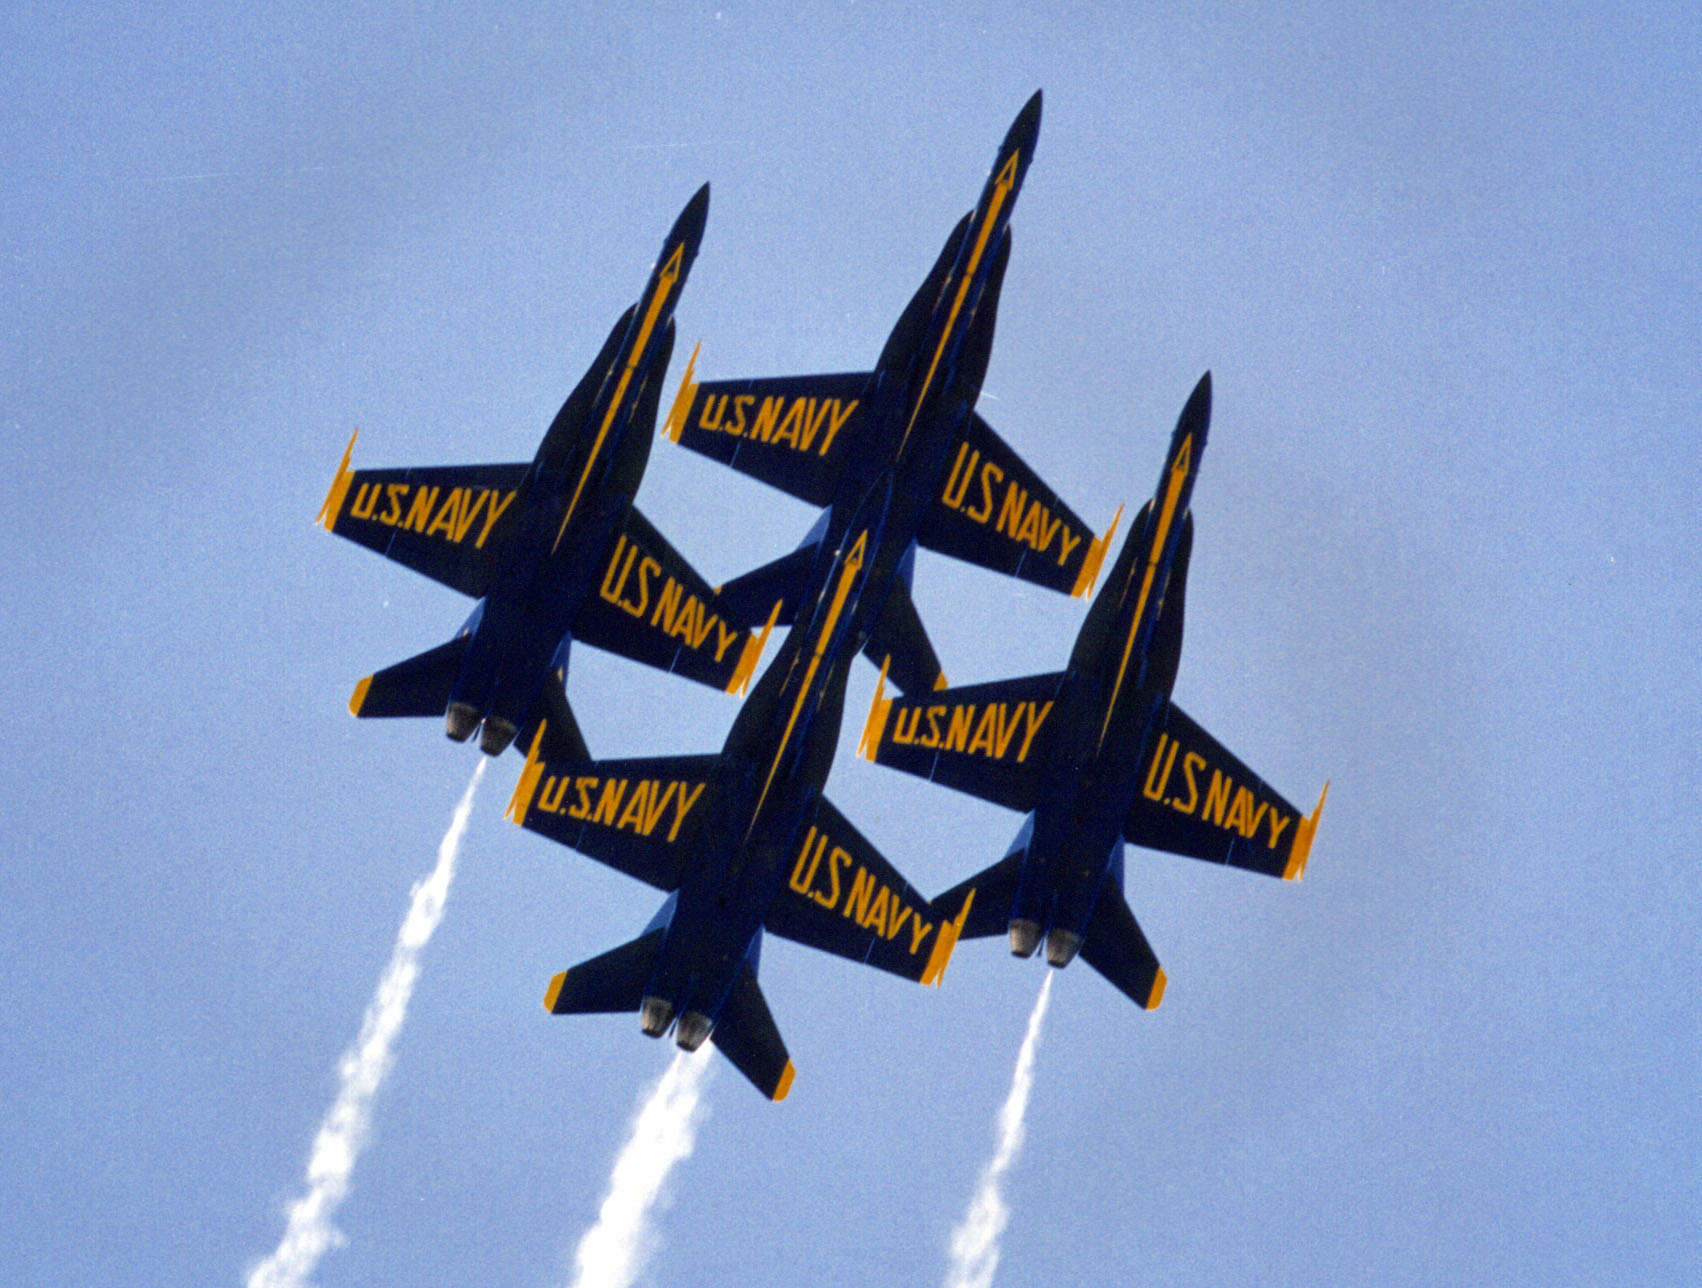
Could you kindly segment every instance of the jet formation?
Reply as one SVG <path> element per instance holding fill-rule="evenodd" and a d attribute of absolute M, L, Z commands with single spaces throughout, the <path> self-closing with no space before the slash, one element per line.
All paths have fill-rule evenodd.
<path fill-rule="evenodd" d="M 1081 598 L 1091 595 L 1118 521 L 1098 537 L 976 411 L 1011 246 L 1010 220 L 1038 139 L 1042 97 L 1037 92 L 1010 125 L 974 208 L 958 222 L 867 371 L 700 381 L 694 351 L 661 435 L 821 509 L 798 548 L 713 590 L 635 507 L 674 337 L 673 311 L 706 227 L 707 184 L 677 218 L 649 280 L 556 416 L 531 464 L 351 471 L 352 438 L 319 516 L 323 526 L 475 598 L 474 611 L 452 640 L 360 681 L 349 707 L 356 716 L 444 716 L 448 735 L 495 756 L 517 740 L 527 754 L 507 810 L 510 820 L 654 887 L 664 900 L 637 937 L 554 977 L 544 999 L 550 1013 L 637 1012 L 641 1031 L 692 1051 L 708 1039 L 768 1098 L 786 1098 L 795 1069 L 756 979 L 765 932 L 926 984 L 938 984 L 959 940 L 1008 932 L 1012 953 L 1064 967 L 1079 954 L 1142 1007 L 1157 1006 L 1165 976 L 1121 893 L 1124 842 L 1294 879 L 1303 872 L 1322 805 L 1305 818 L 1171 703 L 1193 526 L 1189 503 L 1210 416 L 1210 377 L 1203 378 L 1177 424 L 1156 495 L 1141 511 L 1061 673 L 951 689 L 910 592 L 918 547 Z M 859 752 L 868 759 L 1022 811 L 1028 816 L 1005 858 L 933 899 L 925 898 L 824 794 L 841 731 L 848 677 L 859 654 L 880 670 Z M 715 754 L 593 759 L 565 695 L 568 653 L 574 638 L 736 694 L 747 689 L 774 627 L 789 629 Z"/>

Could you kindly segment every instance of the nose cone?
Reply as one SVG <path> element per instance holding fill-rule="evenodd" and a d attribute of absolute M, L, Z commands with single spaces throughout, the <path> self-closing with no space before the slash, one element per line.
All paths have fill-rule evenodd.
<path fill-rule="evenodd" d="M 1203 446 L 1210 420 L 1212 393 L 1211 373 L 1207 371 L 1201 378 L 1192 392 L 1179 417 L 1174 437 L 1178 441 L 1190 435 L 1198 446 Z"/>
<path fill-rule="evenodd" d="M 677 218 L 668 236 L 664 251 L 664 261 L 672 252 L 672 248 L 677 244 L 684 243 L 684 260 L 687 265 L 694 259 L 705 228 L 709 203 L 710 184 L 705 182 L 688 202 Z"/>
<path fill-rule="evenodd" d="M 1042 111 L 1042 91 L 1037 90 L 1024 106 L 1009 129 L 1001 151 L 1006 153 L 1019 149 L 1025 161 L 1032 153 L 1036 144 Z"/>

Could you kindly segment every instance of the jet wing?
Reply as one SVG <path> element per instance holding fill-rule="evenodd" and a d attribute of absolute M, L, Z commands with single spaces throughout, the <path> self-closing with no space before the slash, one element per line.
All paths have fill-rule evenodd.
<path fill-rule="evenodd" d="M 677 888 L 693 832 L 688 823 L 695 811 L 703 810 L 702 798 L 716 755 L 574 762 L 544 762 L 539 758 L 536 738 L 506 812 L 510 820 L 668 893 Z"/>
<path fill-rule="evenodd" d="M 961 909 L 941 910 L 920 895 L 826 798 L 818 798 L 811 824 L 804 832 L 804 841 L 765 919 L 766 928 L 782 937 L 926 984 L 940 981 L 974 896 L 965 899 Z"/>
<path fill-rule="evenodd" d="M 696 352 L 661 432 L 672 441 L 721 462 L 820 508 L 830 504 L 848 445 L 854 441 L 857 411 L 862 405 L 870 374 L 863 372 L 698 383 L 693 378 Z"/>
<path fill-rule="evenodd" d="M 928 549 L 1082 598 L 1090 593 L 1111 536 L 1109 532 L 1099 539 L 978 414 L 972 414 L 964 439 L 951 463 L 943 489 L 924 519 L 917 540 Z"/>
<path fill-rule="evenodd" d="M 877 691 L 858 749 L 862 757 L 1020 811 L 1030 812 L 1037 803 L 1055 725 L 1050 720 L 1065 673 L 1057 672 L 888 699 L 884 695 L 884 683 Z"/>
<path fill-rule="evenodd" d="M 1140 789 L 1123 828 L 1125 839 L 1134 844 L 1293 880 L 1303 875 L 1324 797 L 1310 818 L 1305 817 L 1174 704 L 1166 701 L 1158 711 L 1140 779 Z"/>
<path fill-rule="evenodd" d="M 740 688 L 755 666 L 761 643 L 744 622 L 635 507 L 630 507 L 611 547 L 596 594 L 586 596 L 571 627 L 575 639 L 644 664 L 732 692 Z"/>
<path fill-rule="evenodd" d="M 529 463 L 475 465 L 351 471 L 348 467 L 352 439 L 318 517 L 321 526 L 476 599 L 488 590 L 495 558 L 503 547 L 505 534 L 518 518 L 515 500 Z"/>

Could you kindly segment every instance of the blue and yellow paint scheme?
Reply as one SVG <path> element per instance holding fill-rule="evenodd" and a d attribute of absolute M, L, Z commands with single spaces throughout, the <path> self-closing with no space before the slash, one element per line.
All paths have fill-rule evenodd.
<path fill-rule="evenodd" d="M 974 907 L 960 934 L 973 938 L 1008 932 L 1013 953 L 1027 957 L 1044 941 L 1047 961 L 1061 968 L 1079 954 L 1142 1007 L 1157 1007 L 1165 986 L 1164 972 L 1123 897 L 1122 854 L 1126 842 L 1297 881 L 1304 872 L 1328 786 L 1310 817 L 1302 814 L 1170 701 L 1181 650 L 1185 585 L 1193 533 L 1190 499 L 1210 424 L 1210 373 L 1197 384 L 1177 423 L 1154 498 L 1140 511 L 1063 671 L 892 699 L 879 687 L 859 744 L 864 757 L 1028 814 L 1005 858 L 939 897 L 943 905 L 974 892 Z"/>
<path fill-rule="evenodd" d="M 583 748 L 564 690 L 570 646 L 575 639 L 728 691 L 743 691 L 761 648 L 746 622 L 683 558 L 633 504 L 647 461 L 662 385 L 674 342 L 673 311 L 694 261 L 707 219 L 707 183 L 677 217 L 640 299 L 617 320 L 595 360 L 559 410 L 531 463 L 369 470 L 351 470 L 352 437 L 318 517 L 322 526 L 478 600 L 468 621 L 449 642 L 361 680 L 349 705 L 358 717 L 441 716 L 458 742 L 482 727 L 480 748 L 493 756 L 547 720 L 556 751 L 569 755 Z"/>
<path fill-rule="evenodd" d="M 831 517 L 792 555 L 738 579 L 726 588 L 734 603 L 753 615 L 781 602 L 780 625 L 791 624 L 799 602 L 798 587 L 820 542 L 834 544 L 847 529 L 848 517 L 884 479 L 895 481 L 896 506 L 885 522 L 907 551 L 917 545 L 1064 592 L 1088 595 L 1111 536 L 1096 537 L 974 409 L 990 355 L 998 300 L 1011 250 L 1010 217 L 1037 143 L 1042 97 L 1036 92 L 1007 131 L 977 204 L 953 229 L 932 270 L 905 308 L 871 371 L 713 382 L 697 380 L 695 352 L 663 427 L 665 437 L 827 510 Z M 938 663 L 908 596 L 909 564 L 867 645 L 872 662 L 890 661 L 890 680 L 905 692 L 931 689 L 940 679 Z"/>
<path fill-rule="evenodd" d="M 711 1039 L 765 1095 L 781 1100 L 792 1086 L 793 1066 L 757 984 L 757 958 L 766 932 L 927 984 L 939 982 L 977 898 L 969 889 L 942 903 L 924 898 L 823 795 L 842 725 L 847 676 L 859 653 L 879 658 L 883 676 L 906 690 L 934 690 L 944 679 L 907 593 L 915 549 L 937 510 L 986 368 L 1000 283 L 1009 254 L 1008 215 L 1037 136 L 1040 102 L 1037 94 L 1011 126 L 978 206 L 955 230 L 933 272 L 902 317 L 873 376 L 755 383 L 745 392 L 695 385 L 690 372 L 669 424 L 671 436 L 716 434 L 733 447 L 724 457 L 827 508 L 799 550 L 722 588 L 732 611 L 792 628 L 742 708 L 718 756 L 611 762 L 549 755 L 540 731 L 509 806 L 510 819 L 650 884 L 668 897 L 640 937 L 555 977 L 544 1000 L 552 1014 L 637 1010 L 642 1031 L 658 1038 L 673 1027 L 677 1044 L 689 1050 Z M 1054 579 L 1079 577 L 1085 557 L 1079 538 Z M 705 398 L 716 398 L 715 430 L 704 427 Z"/>

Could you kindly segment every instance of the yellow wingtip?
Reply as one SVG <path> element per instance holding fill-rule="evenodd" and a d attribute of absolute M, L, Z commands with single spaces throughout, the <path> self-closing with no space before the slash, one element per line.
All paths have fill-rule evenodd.
<path fill-rule="evenodd" d="M 938 929 L 934 946 L 920 982 L 926 985 L 938 986 L 941 982 L 973 903 L 976 891 L 972 887 L 966 897 L 958 915 L 953 921 L 944 923 Z"/>
<path fill-rule="evenodd" d="M 858 746 L 858 755 L 865 760 L 874 761 L 878 752 L 892 704 L 891 699 L 884 698 L 884 686 L 887 675 L 890 658 L 883 658 L 879 680 Z"/>
<path fill-rule="evenodd" d="M 941 691 L 947 688 L 949 683 L 945 672 L 943 670 L 938 673 L 935 679 L 933 686 L 934 691 Z"/>
<path fill-rule="evenodd" d="M 777 600 L 765 625 L 760 634 L 748 633 L 735 670 L 724 691 L 731 695 L 741 696 L 747 691 L 771 632 L 775 625 L 783 602 Z"/>
<path fill-rule="evenodd" d="M 348 708 L 352 716 L 358 717 L 362 714 L 362 710 L 372 682 L 373 676 L 369 675 L 359 681 L 349 701 Z"/>
<path fill-rule="evenodd" d="M 778 1103 L 785 1100 L 789 1094 L 795 1075 L 795 1066 L 789 1059 L 778 1081 L 774 1092 L 771 1098 L 773 1102 Z"/>
<path fill-rule="evenodd" d="M 1155 981 L 1144 1008 L 1148 1011 L 1156 1010 L 1160 1006 L 1167 984 L 1167 977 L 1163 969 L 1159 967 Z"/>
<path fill-rule="evenodd" d="M 544 1007 L 547 1012 L 554 1013 L 556 1005 L 567 978 L 567 971 L 556 973 L 549 985 L 544 998 Z"/>
<path fill-rule="evenodd" d="M 315 521 L 327 531 L 333 530 L 353 478 L 353 473 L 349 467 L 353 448 L 359 433 L 358 427 L 352 434 L 343 454 L 337 471 Z"/>
<path fill-rule="evenodd" d="M 1283 873 L 1283 879 L 1298 881 L 1303 877 L 1307 864 L 1311 847 L 1330 785 L 1327 781 L 1311 816 L 1298 825 L 1288 860 Z"/>
<path fill-rule="evenodd" d="M 543 766 L 540 755 L 541 742 L 547 725 L 547 720 L 541 720 L 528 751 L 525 763 L 505 813 L 505 817 L 520 827 L 524 824 L 542 774 Z"/>
<path fill-rule="evenodd" d="M 661 433 L 670 441 L 678 443 L 682 434 L 685 418 L 695 397 L 698 386 L 694 379 L 695 363 L 701 348 L 701 340 L 694 347 L 675 399 L 664 422 Z"/>
<path fill-rule="evenodd" d="M 1124 507 L 1120 504 L 1109 527 L 1100 537 L 1094 539 L 1084 559 L 1071 593 L 1073 597 L 1086 598 L 1092 594 L 1105 556 L 1119 526 Z"/>

